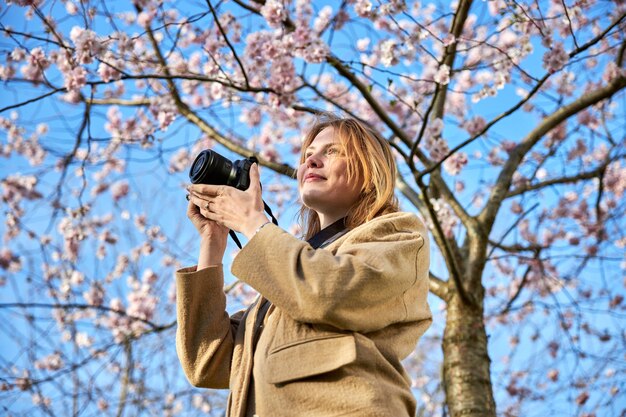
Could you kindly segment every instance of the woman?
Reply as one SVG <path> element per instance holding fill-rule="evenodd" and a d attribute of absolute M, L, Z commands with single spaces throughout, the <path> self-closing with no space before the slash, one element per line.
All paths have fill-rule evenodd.
<path fill-rule="evenodd" d="M 186 375 L 193 385 L 211 388 L 231 388 L 227 416 L 415 416 L 416 404 L 410 390 L 410 380 L 400 362 L 414 350 L 419 338 L 431 323 L 431 316 L 426 299 L 428 288 L 429 248 L 425 226 L 412 214 L 399 212 L 394 194 L 395 164 L 387 143 L 371 130 L 356 120 L 333 118 L 316 123 L 304 140 L 297 177 L 307 241 L 301 241 L 269 222 L 263 210 L 257 165 L 250 170 L 251 186 L 245 192 L 227 186 L 193 185 L 188 188 L 190 201 L 187 214 L 202 237 L 198 266 L 177 271 L 178 322 L 177 351 Z M 243 233 L 249 240 L 233 261 L 232 273 L 262 295 L 251 307 L 230 317 L 225 312 L 226 302 L 221 262 L 225 251 L 228 228 Z"/>

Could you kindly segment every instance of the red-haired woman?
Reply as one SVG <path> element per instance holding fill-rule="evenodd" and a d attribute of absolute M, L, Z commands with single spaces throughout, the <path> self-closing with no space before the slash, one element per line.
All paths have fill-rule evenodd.
<path fill-rule="evenodd" d="M 264 213 L 257 165 L 250 170 L 251 186 L 244 192 L 228 186 L 191 185 L 187 214 L 202 237 L 198 266 L 180 270 L 176 273 L 178 317 L 177 351 L 185 373 L 193 385 L 210 388 L 230 388 L 227 416 L 415 416 L 416 403 L 411 391 L 411 381 L 400 362 L 414 350 L 418 340 L 431 323 L 431 315 L 426 299 L 428 290 L 429 246 L 426 227 L 414 214 L 399 212 L 394 190 L 396 168 L 389 145 L 367 126 L 353 119 L 327 118 L 314 125 L 304 141 L 297 175 L 305 240 L 298 239 L 268 221 Z M 260 296 L 248 309 L 229 317 L 226 311 L 222 264 L 229 229 L 243 233 L 249 240 L 233 261 L 232 273 L 259 292 Z"/>

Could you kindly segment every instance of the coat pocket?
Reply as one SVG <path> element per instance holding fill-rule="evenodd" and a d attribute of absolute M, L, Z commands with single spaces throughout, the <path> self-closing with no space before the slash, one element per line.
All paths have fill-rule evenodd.
<path fill-rule="evenodd" d="M 266 361 L 267 370 L 265 378 L 268 383 L 279 384 L 326 373 L 337 369 L 356 360 L 356 342 L 354 336 L 350 334 L 342 334 L 301 340 L 278 347 L 269 352 Z"/>

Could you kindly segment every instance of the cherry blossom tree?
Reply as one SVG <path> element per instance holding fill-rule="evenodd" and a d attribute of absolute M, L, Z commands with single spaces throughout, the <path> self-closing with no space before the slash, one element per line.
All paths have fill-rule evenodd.
<path fill-rule="evenodd" d="M 625 202 L 626 174 L 625 95 L 626 3 L 620 0 L 481 1 L 421 2 L 366 0 L 321 1 L 291 0 L 174 1 L 7 0 L 0 8 L 1 56 L 0 145 L 3 228 L 0 249 L 0 408 L 5 415 L 190 414 L 223 415 L 225 392 L 193 389 L 183 377 L 174 349 L 175 309 L 173 270 L 194 263 L 199 244 L 185 215 L 184 187 L 191 162 L 199 150 L 211 148 L 234 160 L 255 155 L 262 166 L 264 196 L 284 227 L 298 236 L 293 214 L 298 202 L 293 176 L 303 133 L 319 113 L 328 111 L 362 120 L 384 135 L 398 160 L 398 193 L 404 210 L 419 213 L 430 229 L 433 252 L 430 286 L 434 323 L 407 361 L 421 416 L 624 416 L 625 362 Z M 231 277 L 226 290 L 233 310 L 249 304 L 255 292 Z"/>

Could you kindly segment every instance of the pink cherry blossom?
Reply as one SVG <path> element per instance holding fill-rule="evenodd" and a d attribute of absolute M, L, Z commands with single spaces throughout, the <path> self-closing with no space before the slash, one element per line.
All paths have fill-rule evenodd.
<path fill-rule="evenodd" d="M 117 202 L 128 195 L 130 188 L 127 180 L 121 180 L 112 184 L 110 188 L 111 193 L 113 200 Z"/>
<path fill-rule="evenodd" d="M 354 8 L 357 15 L 361 17 L 370 17 L 372 10 L 373 6 L 370 0 L 356 0 L 354 3 Z"/>
<path fill-rule="evenodd" d="M 612 61 L 607 64 L 603 77 L 602 77 L 604 81 L 608 83 L 613 81 L 619 77 L 626 77 L 626 69 L 620 68 Z"/>
<path fill-rule="evenodd" d="M 505 0 L 492 0 L 494 1 L 490 1 L 486 4 L 488 5 L 489 12 L 492 16 L 496 16 L 500 13 L 498 12 L 505 10 L 507 6 Z"/>
<path fill-rule="evenodd" d="M 263 16 L 267 21 L 270 27 L 277 28 L 281 26 L 283 21 L 287 16 L 286 10 L 284 8 L 282 1 L 276 0 L 266 0 L 264 5 L 261 7 L 260 11 Z"/>
<path fill-rule="evenodd" d="M 322 31 L 324 29 L 329 25 L 332 15 L 333 11 L 332 7 L 327 5 L 322 8 L 319 12 L 317 17 L 314 21 L 313 25 L 313 29 L 318 32 Z"/>
<path fill-rule="evenodd" d="M 104 290 L 99 283 L 96 282 L 92 284 L 91 288 L 87 291 L 83 293 L 83 298 L 84 296 L 86 302 L 91 305 L 98 306 L 102 305 L 104 300 L 104 294 L 105 296 Z"/>
<path fill-rule="evenodd" d="M 396 40 L 392 39 L 388 39 L 388 40 L 381 42 L 379 46 L 380 59 L 382 64 L 387 67 L 392 66 L 398 64 L 398 45 Z"/>
<path fill-rule="evenodd" d="M 108 50 L 103 57 L 98 67 L 98 73 L 104 82 L 108 82 L 114 80 L 119 80 L 123 74 L 119 71 L 124 68 L 124 63 L 122 59 L 117 59 L 113 53 Z"/>
<path fill-rule="evenodd" d="M 78 332 L 76 335 L 74 340 L 77 346 L 83 348 L 88 348 L 92 346 L 94 341 L 93 338 L 86 333 L 84 332 Z"/>
<path fill-rule="evenodd" d="M 67 1 L 65 5 L 67 13 L 70 15 L 76 15 L 78 12 L 78 8 L 75 3 L 74 3 L 71 1 Z"/>
<path fill-rule="evenodd" d="M 293 63 L 293 60 L 285 57 L 274 61 L 271 66 L 269 84 L 271 88 L 278 92 L 287 92 L 295 88 L 297 84 L 296 85 L 295 67 Z"/>
<path fill-rule="evenodd" d="M 50 67 L 51 63 L 40 46 L 31 50 L 27 58 L 27 63 L 21 67 L 21 74 L 28 80 L 33 81 L 36 85 L 43 80 L 45 70 Z"/>
<path fill-rule="evenodd" d="M 8 0 L 7 3 L 8 4 L 14 3 L 18 5 L 19 6 L 24 6 L 22 7 L 29 6 L 39 6 L 42 2 L 44 0 Z"/>
<path fill-rule="evenodd" d="M 573 72 L 568 71 L 564 71 L 558 75 L 555 81 L 558 86 L 557 88 L 557 92 L 565 96 L 572 96 L 575 90 L 576 86 L 575 80 L 576 76 Z"/>
<path fill-rule="evenodd" d="M 439 220 L 441 222 L 442 228 L 446 237 L 453 237 L 455 229 L 458 224 L 458 219 L 448 204 L 441 199 L 437 199 L 431 201 L 431 202 Z"/>
<path fill-rule="evenodd" d="M 603 184 L 609 192 L 613 193 L 618 198 L 622 198 L 626 189 L 626 167 L 622 167 L 621 162 L 617 161 L 610 164 L 607 169 L 604 178 Z"/>
<path fill-rule="evenodd" d="M 184 171 L 188 169 L 192 161 L 192 157 L 187 149 L 182 148 L 176 152 L 171 158 L 169 164 L 169 172 L 172 173 Z"/>
<path fill-rule="evenodd" d="M 158 275 L 151 269 L 146 269 L 143 274 L 141 279 L 144 284 L 146 284 L 150 285 L 155 283 L 158 279 Z"/>
<path fill-rule="evenodd" d="M 359 51 L 365 51 L 367 50 L 369 46 L 371 41 L 370 38 L 362 38 L 357 41 L 356 46 Z"/>
<path fill-rule="evenodd" d="M 23 199 L 30 200 L 34 200 L 42 198 L 42 194 L 35 189 L 38 182 L 37 178 L 33 176 L 10 175 L 4 179 L 1 184 L 3 191 L 3 200 L 6 201 L 18 202 Z"/>
<path fill-rule="evenodd" d="M 578 122 L 582 125 L 587 127 L 593 130 L 597 130 L 600 126 L 600 122 L 596 116 L 589 109 L 585 109 L 577 114 L 576 118 Z"/>
<path fill-rule="evenodd" d="M 10 56 L 11 60 L 15 62 L 19 62 L 25 60 L 27 56 L 27 55 L 26 51 L 22 48 L 21 47 L 17 47 L 11 52 Z"/>
<path fill-rule="evenodd" d="M 467 153 L 459 152 L 446 159 L 443 164 L 444 168 L 449 174 L 454 176 L 458 175 L 467 164 L 468 162 Z"/>
<path fill-rule="evenodd" d="M 32 396 L 32 401 L 33 405 L 42 406 L 49 408 L 52 404 L 52 400 L 48 397 L 42 395 L 42 394 L 38 393 L 34 393 Z"/>
<path fill-rule="evenodd" d="M 564 122 L 558 125 L 547 134 L 547 139 L 544 143 L 545 146 L 549 148 L 556 144 L 561 142 L 566 139 L 567 135 L 567 126 Z"/>
<path fill-rule="evenodd" d="M 106 183 L 98 183 L 91 189 L 90 194 L 91 196 L 95 197 L 100 194 L 106 191 L 110 188 L 110 184 Z"/>
<path fill-rule="evenodd" d="M 0 65 L 0 79 L 4 81 L 8 80 L 14 77 L 16 72 L 15 67 L 11 65 Z"/>
<path fill-rule="evenodd" d="M 263 114 L 261 110 L 257 107 L 248 109 L 248 108 L 242 110 L 242 112 L 239 118 L 240 121 L 245 123 L 251 127 L 257 126 L 261 123 Z"/>
<path fill-rule="evenodd" d="M 143 27 L 148 27 L 157 14 L 157 10 L 152 8 L 150 8 L 150 9 L 142 11 L 137 15 L 137 24 L 138 24 Z"/>
<path fill-rule="evenodd" d="M 590 396 L 589 393 L 585 392 L 582 392 L 581 394 L 576 397 L 575 402 L 580 406 L 584 405 L 586 403 Z"/>
<path fill-rule="evenodd" d="M 64 367 L 64 362 L 59 352 L 55 352 L 39 360 L 35 361 L 34 365 L 36 369 L 42 369 L 51 371 L 55 371 L 60 369 Z"/>
<path fill-rule="evenodd" d="M 328 47 L 321 39 L 316 39 L 308 44 L 301 53 L 297 54 L 300 56 L 307 62 L 312 63 L 323 63 L 330 52 Z"/>
<path fill-rule="evenodd" d="M 585 155 L 588 149 L 585 143 L 582 139 L 577 139 L 575 146 L 575 147 L 570 150 L 567 155 L 567 159 L 570 161 Z"/>
<path fill-rule="evenodd" d="M 71 70 L 64 74 L 64 84 L 66 89 L 70 91 L 73 90 L 78 90 L 86 85 L 87 79 L 86 77 L 87 75 L 85 68 L 79 66 Z"/>
<path fill-rule="evenodd" d="M 463 126 L 468 133 L 473 136 L 480 132 L 486 127 L 486 123 L 485 119 L 480 116 L 476 116 L 471 119 L 466 121 Z"/>
<path fill-rule="evenodd" d="M 22 265 L 19 257 L 15 254 L 9 249 L 5 247 L 0 249 L 0 268 L 7 271 L 12 272 L 17 272 L 22 269 Z"/>
<path fill-rule="evenodd" d="M 109 406 L 108 401 L 102 398 L 100 398 L 99 400 L 98 398 L 97 406 L 98 410 L 103 411 L 104 411 L 108 410 Z"/>
<path fill-rule="evenodd" d="M 101 40 L 97 37 L 96 33 L 90 30 L 82 28 L 78 26 L 74 26 L 70 33 L 70 37 L 74 44 L 76 49 L 75 56 L 79 63 L 84 64 L 89 64 L 105 50 Z"/>
<path fill-rule="evenodd" d="M 565 50 L 563 44 L 560 42 L 555 42 L 553 46 L 544 54 L 543 59 L 543 66 L 548 72 L 553 73 L 558 71 L 564 67 L 569 60 L 569 56 Z"/>

